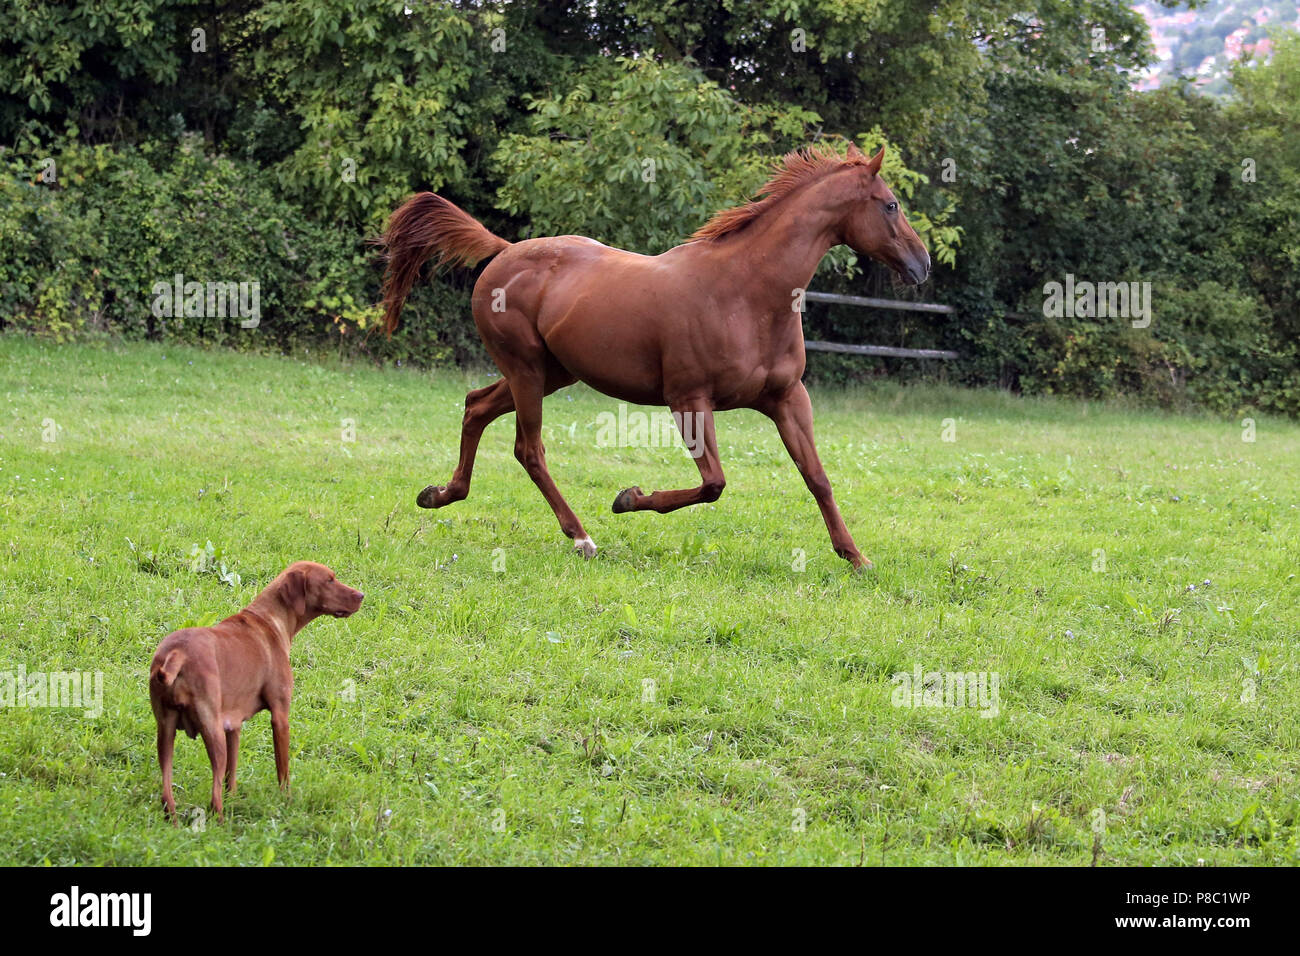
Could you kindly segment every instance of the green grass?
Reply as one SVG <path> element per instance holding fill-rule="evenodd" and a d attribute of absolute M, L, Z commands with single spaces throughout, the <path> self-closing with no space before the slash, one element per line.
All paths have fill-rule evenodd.
<path fill-rule="evenodd" d="M 465 389 L 490 376 L 355 368 L 166 346 L 51 346 L 4 337 L 0 354 L 0 670 L 104 672 L 104 714 L 91 720 L 75 709 L 0 709 L 0 864 L 477 863 L 1086 864 L 1094 858 L 1093 822 L 1105 816 L 1099 864 L 1293 863 L 1298 860 L 1297 599 L 1300 426 L 1265 418 L 1247 443 L 1240 422 L 937 387 L 814 393 L 820 449 L 850 529 L 877 569 L 857 577 L 831 550 L 818 513 L 769 422 L 748 411 L 720 415 L 718 434 L 729 486 L 719 502 L 666 515 L 609 513 L 619 489 L 694 486 L 694 463 L 670 448 L 595 448 L 596 416 L 617 403 L 581 387 L 549 397 L 544 437 L 554 478 L 602 550 L 591 563 L 577 557 L 513 455 L 512 416 L 488 428 L 469 499 L 437 513 L 415 509 L 415 493 L 451 474 Z M 154 647 L 172 628 L 233 613 L 292 559 L 319 559 L 368 596 L 354 618 L 313 622 L 294 643 L 292 795 L 276 789 L 267 714 L 245 726 L 239 791 L 224 823 L 176 830 L 164 823 L 145 673 Z M 892 674 L 915 668 L 999 674 L 999 712 L 891 706 Z M 177 799 L 184 815 L 205 804 L 211 778 L 200 741 L 177 739 Z M 191 570 L 190 550 L 211 541 L 240 585 Z M 355 419 L 356 441 L 341 442 L 342 419 Z M 955 442 L 942 441 L 944 419 L 955 419 Z"/>

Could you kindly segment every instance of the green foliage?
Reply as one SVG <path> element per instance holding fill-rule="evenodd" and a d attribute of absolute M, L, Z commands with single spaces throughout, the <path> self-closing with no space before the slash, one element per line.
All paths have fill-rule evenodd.
<path fill-rule="evenodd" d="M 494 157 L 502 172 L 501 206 L 529 224 L 529 235 L 582 234 L 619 247 L 655 254 L 680 243 L 717 210 L 748 200 L 769 176 L 774 157 L 811 141 L 821 117 L 800 108 L 748 107 L 686 65 L 646 59 L 602 61 L 579 77 L 565 95 L 527 99 L 533 112 L 530 133 L 513 133 L 502 138 Z M 912 213 L 917 232 L 931 245 L 938 262 L 953 263 L 961 228 L 948 224 L 956 204 L 951 199 L 937 214 Z M 882 173 L 903 199 L 910 199 L 929 177 L 906 166 L 898 146 L 890 146 Z M 877 125 L 856 140 L 872 152 L 887 142 Z M 849 274 L 856 257 L 841 247 L 827 261 Z"/>
<path fill-rule="evenodd" d="M 356 231 L 316 223 L 277 193 L 252 164 L 207 154 L 194 136 L 169 147 L 147 144 L 137 149 L 69 144 L 54 153 L 55 183 L 40 180 L 46 161 L 2 154 L 6 176 L 0 179 L 0 313 L 6 327 L 66 340 L 82 333 L 222 344 L 250 350 L 320 348 L 384 360 L 432 365 L 483 361 L 471 317 L 466 287 L 443 283 L 421 286 L 408 304 L 402 328 L 390 341 L 377 332 L 379 267 Z M 256 328 L 242 328 L 238 318 L 214 316 L 155 316 L 155 284 L 173 285 L 176 273 L 197 282 L 259 282 L 261 315 Z"/>
<path fill-rule="evenodd" d="M 691 59 L 710 78 L 748 103 L 776 105 L 798 103 L 823 115 L 829 130 L 845 132 L 879 123 L 899 138 L 922 139 L 948 117 L 961 110 L 971 92 L 980 57 L 970 38 L 998 21 L 1005 10 L 966 0 L 942 3 L 942 10 L 904 0 L 734 0 L 706 5 L 688 0 L 598 0 L 593 4 L 568 3 L 566 12 L 577 20 L 588 19 L 587 31 L 601 47 L 626 55 L 649 56 L 652 51 L 672 60 Z"/>
<path fill-rule="evenodd" d="M 1245 145 L 1236 114 L 1184 89 L 1135 94 L 1111 74 L 1083 68 L 1053 74 L 1013 60 L 999 65 L 990 80 L 985 136 L 992 159 L 957 177 L 959 220 L 969 228 L 951 281 L 940 278 L 963 315 L 958 345 L 973 356 L 961 371 L 971 381 L 992 381 L 1020 389 L 1100 396 L 1129 391 L 1170 405 L 1198 401 L 1223 409 L 1250 407 L 1300 411 L 1284 371 L 1293 353 L 1288 325 L 1296 313 L 1295 268 L 1288 268 L 1300 193 L 1266 141 L 1253 150 Z M 1045 283 L 1063 281 L 1067 273 L 1089 281 L 1153 281 L 1155 318 L 1149 329 L 1133 329 L 1125 320 L 1041 319 Z M 1256 154 L 1272 178 L 1267 186 L 1242 182 L 1241 157 Z M 1265 137 L 1287 127 L 1262 106 L 1252 107 Z M 1278 91 L 1268 66 L 1251 73 L 1254 89 Z"/>
<path fill-rule="evenodd" d="M 1233 207 L 1225 229 L 1230 254 L 1241 262 L 1249 281 L 1272 311 L 1275 342 L 1293 343 L 1300 339 L 1300 34 L 1274 33 L 1274 58 L 1267 64 L 1238 64 L 1231 77 L 1239 97 L 1226 109 L 1224 159 L 1231 167 L 1231 200 Z M 1253 175 L 1245 175 L 1248 163 Z"/>
<path fill-rule="evenodd" d="M 104 293 L 91 264 L 104 261 L 104 243 L 97 227 L 98 217 L 59 200 L 59 192 L 40 182 L 40 172 L 31 164 L 10 162 L 0 180 L 0 321 L 5 327 L 41 330 L 62 343 L 87 328 L 103 328 Z"/>
<path fill-rule="evenodd" d="M 92 136 L 125 127 L 135 129 L 159 120 L 168 105 L 175 105 L 177 83 L 190 48 L 190 25 L 202 19 L 193 4 L 176 0 L 128 0 L 124 2 L 87 2 L 53 5 L 43 0 L 7 0 L 0 8 L 0 141 L 45 140 L 73 125 Z M 164 99 L 156 95 L 165 89 L 169 94 Z"/>
<path fill-rule="evenodd" d="M 1185 399 L 1217 410 L 1235 412 L 1256 409 L 1293 414 L 1300 408 L 1300 379 L 1294 373 L 1300 362 L 1294 343 L 1280 345 L 1272 341 L 1269 312 L 1256 296 L 1225 287 L 1216 281 L 1206 281 L 1190 288 L 1179 282 L 1171 282 L 1156 292 L 1161 323 L 1156 330 L 1170 387 L 1165 393 L 1165 375 L 1157 375 L 1163 398 L 1173 399 L 1186 386 Z"/>
<path fill-rule="evenodd" d="M 267 0 L 253 14 L 252 25 L 263 39 L 249 72 L 278 107 L 274 112 L 280 123 L 297 121 L 303 140 L 274 165 L 282 184 L 303 204 L 358 223 L 378 224 L 411 190 L 438 190 L 465 179 L 465 134 L 475 107 L 464 95 L 471 80 L 473 28 L 465 15 L 451 5 L 436 3 L 403 4 L 402 0 Z"/>
<path fill-rule="evenodd" d="M 1189 290 L 1173 282 L 1156 282 L 1152 290 L 1152 323 L 1149 328 L 1135 328 L 1127 318 L 1045 319 L 1033 324 L 1034 334 L 1021 336 L 1022 387 L 1030 391 L 1101 398 L 1120 393 L 1134 394 L 1168 406 L 1199 403 L 1231 414 L 1252 407 L 1280 407 L 1263 400 L 1262 386 L 1274 384 L 1257 378 L 1268 355 L 1266 324 L 1256 300 L 1209 280 Z"/>
<path fill-rule="evenodd" d="M 205 152 L 193 136 L 171 146 L 146 144 L 137 149 L 69 144 L 53 154 L 56 182 L 44 183 L 31 157 L 6 156 L 6 176 L 0 182 L 0 255 L 7 321 L 20 328 L 62 336 L 75 331 L 110 331 L 130 337 L 156 336 L 250 347 L 283 347 L 316 342 L 326 334 L 367 328 L 375 319 L 365 251 L 356 237 L 312 223 L 293 205 L 278 197 L 255 169 Z M 178 272 L 189 282 L 259 282 L 261 319 L 256 329 L 241 329 L 238 320 L 213 315 L 163 318 L 155 314 L 156 284 L 170 285 Z M 49 301 L 68 295 L 63 304 L 51 310 Z"/>
<path fill-rule="evenodd" d="M 805 142 L 818 115 L 793 107 L 783 111 L 747 108 L 689 66 L 622 58 L 598 62 L 578 76 L 563 95 L 525 98 L 533 113 L 530 132 L 504 136 L 494 155 L 504 181 L 499 193 L 502 207 L 529 222 L 532 235 L 585 234 L 611 245 L 657 254 L 677 244 L 718 209 L 741 201 L 762 183 L 773 150 Z"/>

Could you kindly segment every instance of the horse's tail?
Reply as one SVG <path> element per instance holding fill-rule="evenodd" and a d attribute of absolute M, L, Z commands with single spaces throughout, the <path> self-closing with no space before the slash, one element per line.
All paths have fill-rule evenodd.
<path fill-rule="evenodd" d="M 392 213 L 382 236 L 373 241 L 384 248 L 387 264 L 383 283 L 384 327 L 390 336 L 396 328 L 402 307 L 424 263 L 436 254 L 436 268 L 445 265 L 473 265 L 506 249 L 511 243 L 492 233 L 481 223 L 447 200 L 431 192 L 414 194 Z"/>

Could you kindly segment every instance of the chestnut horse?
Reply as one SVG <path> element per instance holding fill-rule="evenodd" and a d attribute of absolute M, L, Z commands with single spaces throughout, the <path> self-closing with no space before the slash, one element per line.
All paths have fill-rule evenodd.
<path fill-rule="evenodd" d="M 801 309 L 803 293 L 828 248 L 840 243 L 885 264 L 909 285 L 925 281 L 931 257 L 879 174 L 884 150 L 869 158 L 851 144 L 846 157 L 815 147 L 786 155 L 755 201 L 718 213 L 686 243 L 656 256 L 637 255 L 576 235 L 508 242 L 433 192 L 416 193 L 393 213 L 380 240 L 388 261 L 384 284 L 385 326 L 390 335 L 423 264 L 434 256 L 437 264 L 471 265 L 491 257 L 474 288 L 471 306 L 480 337 L 504 377 L 466 395 L 459 462 L 447 486 L 427 486 L 416 499 L 420 507 L 437 508 L 467 498 L 477 446 L 484 428 L 501 415 L 516 411 L 515 455 L 551 506 L 563 531 L 588 558 L 597 548 L 549 476 L 541 434 L 543 397 L 578 380 L 627 403 L 668 406 L 679 426 L 691 425 L 687 438 L 702 478 L 698 488 L 645 493 L 635 486 L 617 495 L 612 511 L 668 511 L 720 498 L 725 485 L 714 432 L 713 411 L 752 407 L 771 418 L 822 513 L 834 550 L 858 569 L 869 567 L 845 526 L 815 447 L 811 403 L 801 379 L 806 364 Z"/>

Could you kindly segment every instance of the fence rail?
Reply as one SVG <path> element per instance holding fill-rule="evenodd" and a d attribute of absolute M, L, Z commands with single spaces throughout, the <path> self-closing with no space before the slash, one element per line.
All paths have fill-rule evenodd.
<path fill-rule="evenodd" d="M 929 349 L 913 349 L 883 346 L 836 343 L 813 340 L 804 342 L 806 351 L 817 351 L 850 354 L 906 358 L 953 360 L 961 358 L 956 351 Z M 896 310 L 944 314 L 955 314 L 956 308 L 947 305 L 817 292 L 806 292 L 803 297 L 807 301 Z"/>
<path fill-rule="evenodd" d="M 856 296 L 808 291 L 804 296 L 806 301 L 822 302 L 869 307 L 898 310 L 948 314 L 956 313 L 956 309 L 951 306 L 939 304 Z"/>
<path fill-rule="evenodd" d="M 836 343 L 814 340 L 805 340 L 805 351 L 818 351 L 853 354 L 905 358 L 919 358 L 952 360 L 960 358 L 960 354 L 954 351 L 944 350 L 898 348 L 894 347 Z"/>

